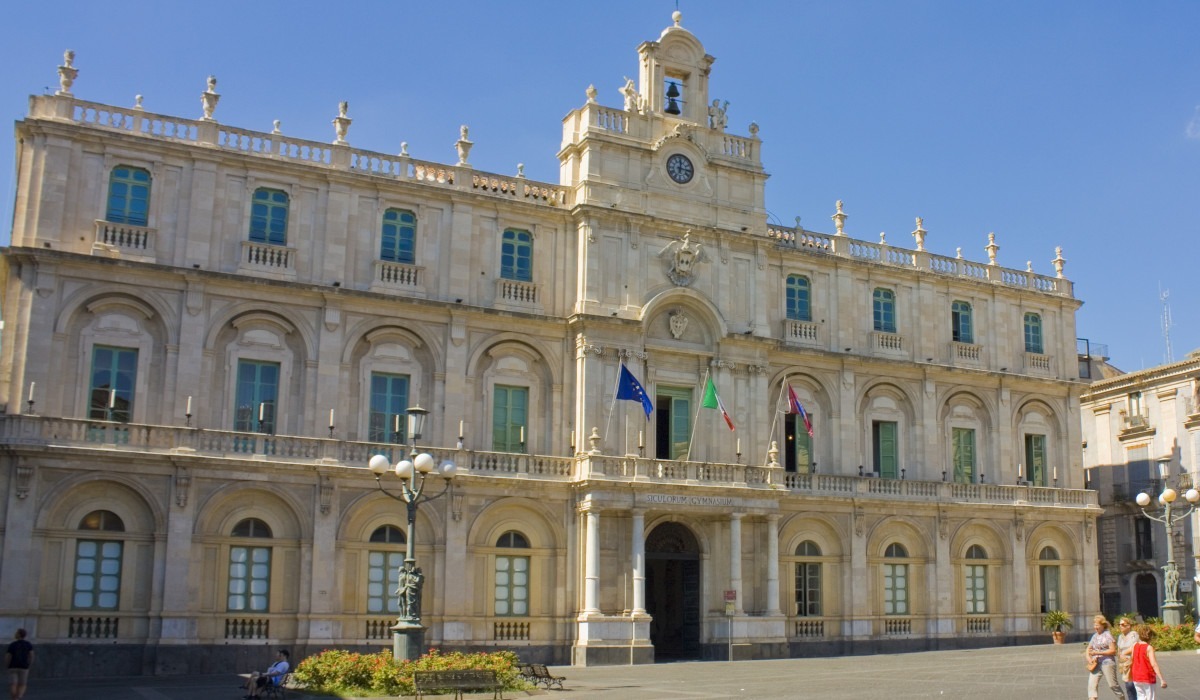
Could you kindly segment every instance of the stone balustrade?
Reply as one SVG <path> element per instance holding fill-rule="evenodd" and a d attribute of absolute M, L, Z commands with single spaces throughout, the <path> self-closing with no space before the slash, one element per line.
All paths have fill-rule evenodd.
<path fill-rule="evenodd" d="M 147 227 L 97 220 L 95 224 L 95 235 L 93 243 L 93 250 L 116 253 L 125 258 L 154 261 L 156 253 L 155 230 Z"/>

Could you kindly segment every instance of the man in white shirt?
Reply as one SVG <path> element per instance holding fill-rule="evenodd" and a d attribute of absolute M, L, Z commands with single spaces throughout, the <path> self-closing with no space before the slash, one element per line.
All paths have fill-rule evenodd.
<path fill-rule="evenodd" d="M 289 660 L 289 653 L 286 649 L 282 649 L 278 652 L 276 662 L 270 666 L 266 672 L 261 674 L 256 672 L 252 675 L 248 683 L 249 692 L 243 700 L 256 700 L 267 685 L 279 685 L 290 669 Z"/>

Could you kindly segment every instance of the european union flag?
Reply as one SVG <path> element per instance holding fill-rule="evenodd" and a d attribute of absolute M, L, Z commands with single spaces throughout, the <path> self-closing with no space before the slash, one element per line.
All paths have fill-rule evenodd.
<path fill-rule="evenodd" d="M 622 364 L 616 399 L 623 400 L 640 401 L 645 413 L 648 420 L 653 409 L 653 403 L 642 386 L 627 368 Z"/>

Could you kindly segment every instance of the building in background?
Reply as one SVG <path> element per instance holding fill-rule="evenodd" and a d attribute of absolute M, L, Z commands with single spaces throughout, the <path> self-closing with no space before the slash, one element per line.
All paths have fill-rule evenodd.
<path fill-rule="evenodd" d="M 675 15 L 674 24 L 637 48 L 638 79 L 625 81 L 619 105 L 607 106 L 593 87 L 564 120 L 559 184 L 474 170 L 467 127 L 458 131 L 458 163 L 432 163 L 351 146 L 349 105 L 339 106 L 332 145 L 220 124 L 216 81 L 210 79 L 199 120 L 81 100 L 71 91 L 78 70 L 68 56 L 57 95 L 35 96 L 17 128 L 18 184 L 12 245 L 3 252 L 3 316 L 10 321 L 0 364 L 3 536 L 0 621 L 29 628 L 54 662 L 77 673 L 208 672 L 260 665 L 270 647 L 288 645 L 295 659 L 324 646 L 376 648 L 389 642 L 397 565 L 411 541 L 425 573 L 426 643 L 451 648 L 513 648 L 530 661 L 621 664 L 673 658 L 754 658 L 1043 642 L 1042 611 L 1063 608 L 1082 630 L 1096 609 L 1095 494 L 1082 488 L 1074 294 L 1059 250 L 1051 276 L 999 266 L 996 238 L 978 242 L 987 262 L 931 254 L 918 218 L 912 248 L 851 237 L 843 204 L 832 207 L 833 233 L 767 224 L 759 127 L 731 130 L 731 107 L 708 90 L 714 60 Z M 373 454 L 404 455 L 404 411 L 418 404 L 431 412 L 421 447 L 460 468 L 451 492 L 419 509 L 415 533 L 406 532 L 404 509 L 378 491 L 366 464 Z M 634 391 L 625 370 L 643 386 L 646 403 L 616 399 Z"/>
<path fill-rule="evenodd" d="M 1090 487 L 1096 490 L 1105 514 L 1099 518 L 1099 553 L 1102 608 L 1108 615 L 1134 611 L 1146 617 L 1159 617 L 1164 595 L 1163 567 L 1167 560 L 1166 536 L 1173 537 L 1175 563 L 1179 569 L 1180 596 L 1192 602 L 1183 611 L 1195 615 L 1194 579 L 1197 570 L 1193 554 L 1198 552 L 1193 518 L 1182 519 L 1170 531 L 1144 516 L 1134 500 L 1143 491 L 1156 499 L 1166 485 L 1182 491 L 1196 483 L 1200 446 L 1200 353 L 1192 352 L 1186 360 L 1094 381 L 1082 397 L 1083 456 Z M 1148 511 L 1161 516 L 1162 508 L 1156 501 Z M 1187 508 L 1182 497 L 1177 505 Z"/>

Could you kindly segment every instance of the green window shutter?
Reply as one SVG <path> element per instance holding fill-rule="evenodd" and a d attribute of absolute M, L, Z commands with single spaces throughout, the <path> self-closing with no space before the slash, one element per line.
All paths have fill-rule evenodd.
<path fill-rule="evenodd" d="M 280 364 L 276 363 L 247 360 L 238 360 L 236 397 L 234 417 L 235 421 L 234 429 L 243 432 L 276 433 L 276 417 L 280 372 Z"/>
<path fill-rule="evenodd" d="M 1042 321 L 1040 315 L 1033 313 L 1026 313 L 1024 316 L 1024 326 L 1025 348 L 1026 353 L 1043 354 Z"/>
<path fill-rule="evenodd" d="M 875 467 L 881 478 L 898 478 L 897 422 L 877 421 L 873 423 L 874 431 L 874 437 Z"/>
<path fill-rule="evenodd" d="M 1026 477 L 1034 486 L 1047 486 L 1046 452 L 1045 435 L 1025 434 L 1026 472 Z"/>
<path fill-rule="evenodd" d="M 407 441 L 407 419 L 406 410 L 408 406 L 409 376 L 383 373 L 373 372 L 370 379 L 369 441 L 402 444 Z"/>
<path fill-rule="evenodd" d="M 813 440 L 809 435 L 802 419 L 797 414 L 788 414 L 787 419 L 792 423 L 795 445 L 795 460 L 796 472 L 802 474 L 810 473 L 814 457 L 813 450 Z M 810 420 L 814 420 L 810 412 L 809 416 Z M 814 423 L 814 433 L 816 428 Z"/>
<path fill-rule="evenodd" d="M 92 354 L 92 368 L 90 382 L 88 417 L 93 420 L 128 422 L 132 420 L 138 353 L 136 349 L 95 345 Z"/>
<path fill-rule="evenodd" d="M 975 467 L 975 433 L 974 429 L 954 428 L 952 432 L 954 479 L 955 483 L 973 483 Z"/>
<path fill-rule="evenodd" d="M 527 428 L 527 410 L 528 388 L 522 387 L 495 385 L 493 397 L 493 450 L 501 452 L 524 452 L 521 435 Z"/>

